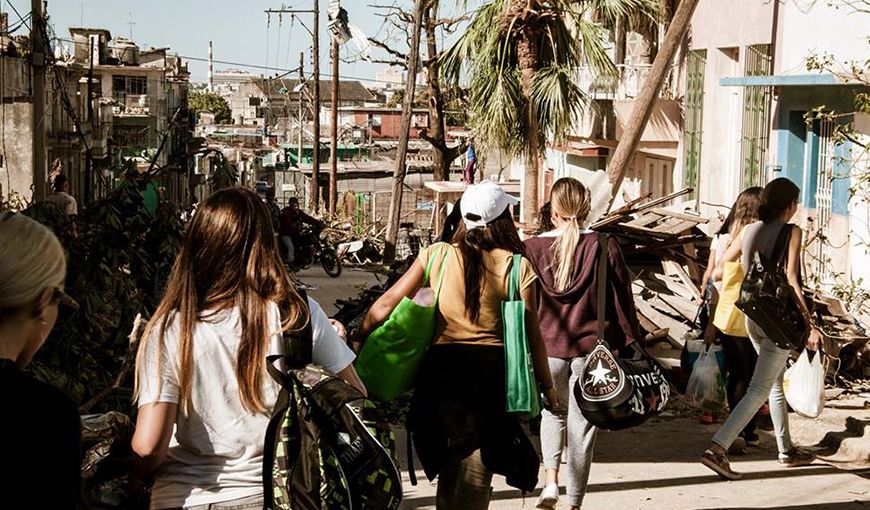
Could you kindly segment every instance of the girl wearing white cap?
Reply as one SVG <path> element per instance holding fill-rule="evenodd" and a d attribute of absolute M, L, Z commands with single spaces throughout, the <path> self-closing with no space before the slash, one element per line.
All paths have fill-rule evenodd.
<path fill-rule="evenodd" d="M 528 492 L 534 489 L 537 479 L 539 458 L 518 419 L 505 411 L 505 384 L 501 305 L 508 297 L 508 283 L 513 254 L 524 252 L 509 208 L 518 202 L 495 183 L 484 181 L 467 189 L 461 200 L 462 221 L 450 244 L 437 243 L 424 250 L 406 274 L 375 303 L 363 321 L 355 337 L 364 338 L 387 318 L 403 297 L 412 297 L 424 283 L 424 270 L 431 257 L 435 257 L 431 271 L 433 282 L 444 276 L 439 296 L 436 329 L 433 342 L 419 371 L 409 419 L 409 426 L 419 458 L 429 479 L 439 478 L 436 503 L 438 509 L 484 509 L 488 507 L 493 473 L 504 475 L 508 484 Z M 534 268 L 523 258 L 520 269 L 520 292 L 527 308 L 526 327 L 536 376 L 548 404 L 558 405 L 538 324 Z"/>

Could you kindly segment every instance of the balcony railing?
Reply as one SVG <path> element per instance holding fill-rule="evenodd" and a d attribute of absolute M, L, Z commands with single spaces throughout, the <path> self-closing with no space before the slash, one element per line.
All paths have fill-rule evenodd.
<path fill-rule="evenodd" d="M 594 99 L 627 100 L 637 98 L 649 74 L 651 68 L 651 64 L 625 64 L 617 66 L 618 77 L 614 78 L 608 78 L 594 72 L 589 68 L 585 67 L 577 70 L 576 79 L 580 87 Z M 671 66 L 659 94 L 660 99 L 672 99 L 676 97 L 677 66 Z"/>
<path fill-rule="evenodd" d="M 116 103 L 114 113 L 119 114 L 141 115 L 150 113 L 150 103 L 148 94 L 125 94 L 116 92 L 113 97 Z"/>

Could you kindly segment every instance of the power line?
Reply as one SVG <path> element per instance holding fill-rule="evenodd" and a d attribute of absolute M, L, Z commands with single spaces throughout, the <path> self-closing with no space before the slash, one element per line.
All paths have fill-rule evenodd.
<path fill-rule="evenodd" d="M 286 74 L 298 72 L 299 68 L 289 69 L 260 65 L 218 60 L 212 59 L 213 63 L 236 66 L 246 68 L 251 68 L 276 71 Z M 368 78 L 348 76 L 342 76 L 347 79 L 364 82 L 379 83 L 381 82 L 375 78 Z M 190 56 L 179 54 L 175 54 L 177 57 L 193 61 L 204 62 L 209 62 L 208 58 Z M 75 44 L 75 41 L 68 39 L 57 37 L 57 40 L 70 43 Z M 107 45 L 106 48 L 115 49 L 115 46 Z"/>

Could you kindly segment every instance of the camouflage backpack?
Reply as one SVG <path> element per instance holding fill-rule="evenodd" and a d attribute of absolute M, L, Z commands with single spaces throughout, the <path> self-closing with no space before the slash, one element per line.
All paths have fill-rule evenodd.
<path fill-rule="evenodd" d="M 311 360 L 312 332 L 310 324 L 298 335 L 285 334 L 285 355 L 267 357 L 268 372 L 282 387 L 266 433 L 263 470 L 265 509 L 270 510 L 397 510 L 402 498 L 402 488 L 400 475 L 390 455 L 372 435 L 350 406 L 351 402 L 364 399 L 360 393 L 342 380 L 305 369 Z M 278 361 L 283 362 L 282 370 L 275 366 Z"/>

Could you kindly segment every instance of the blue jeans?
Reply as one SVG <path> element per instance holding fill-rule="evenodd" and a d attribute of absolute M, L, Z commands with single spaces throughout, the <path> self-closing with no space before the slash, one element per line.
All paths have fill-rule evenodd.
<path fill-rule="evenodd" d="M 784 458 L 793 449 L 789 429 L 787 405 L 783 390 L 783 376 L 790 350 L 778 348 L 754 322 L 746 319 L 747 329 L 753 345 L 758 354 L 758 359 L 746 393 L 735 408 L 731 410 L 730 416 L 713 438 L 713 442 L 725 449 L 729 447 L 767 399 L 769 399 L 770 412 L 780 458 Z"/>

